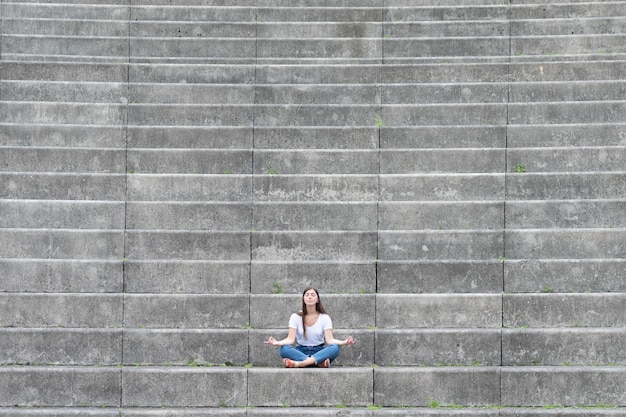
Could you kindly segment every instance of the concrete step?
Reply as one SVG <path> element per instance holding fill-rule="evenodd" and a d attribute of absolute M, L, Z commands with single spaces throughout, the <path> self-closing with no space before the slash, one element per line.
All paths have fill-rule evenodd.
<path fill-rule="evenodd" d="M 396 230 L 430 230 L 434 231 L 445 230 L 479 230 L 483 229 L 494 230 L 501 230 L 504 226 L 504 218 L 505 204 L 501 202 L 466 201 L 452 202 L 396 202 L 388 201 L 378 203 L 378 229 L 387 231 Z M 509 217 L 507 204 L 507 222 Z"/>
<path fill-rule="evenodd" d="M 126 157 L 124 149 L 94 149 L 62 148 L 58 147 L 48 148 L 6 147 L 1 147 L 2 152 L 0 156 L 0 171 L 7 172 L 51 172 L 80 174 L 85 173 L 96 173 L 107 174 L 124 173 L 126 169 Z"/>
<path fill-rule="evenodd" d="M 249 291 L 251 278 L 251 266 L 249 261 L 215 260 L 171 260 L 124 261 L 125 283 L 125 288 L 128 293 L 144 294 L 159 293 L 168 293 L 181 294 L 185 293 L 208 294 L 245 294 Z"/>
<path fill-rule="evenodd" d="M 127 20 L 107 20 L 108 16 L 104 16 L 101 20 L 78 18 L 77 19 L 71 18 L 56 19 L 52 18 L 8 18 L 4 20 L 3 30 L 5 34 L 37 36 L 73 36 L 87 38 L 110 37 L 127 37 L 129 34 L 129 26 Z"/>
<path fill-rule="evenodd" d="M 156 126 L 245 126 L 252 127 L 253 119 L 253 112 L 254 108 L 250 105 L 227 105 L 211 104 L 203 105 L 181 104 L 135 104 L 131 103 L 128 107 L 128 123 L 132 126 L 139 126 L 143 125 Z"/>
<path fill-rule="evenodd" d="M 501 362 L 501 357 L 504 353 L 501 347 L 502 338 L 500 330 L 496 329 L 400 329 L 396 330 L 378 329 L 375 333 L 375 347 L 376 357 L 374 363 L 381 366 L 499 366 Z"/>
<path fill-rule="evenodd" d="M 558 147 L 569 146 L 573 147 L 578 146 L 624 146 L 626 143 L 622 134 L 626 126 L 622 123 L 604 123 L 600 124 L 568 124 L 546 125 L 520 125 L 507 127 L 508 135 L 508 145 L 510 149 L 521 147 Z"/>
<path fill-rule="evenodd" d="M 510 84 L 509 99 L 512 102 L 560 102 L 583 101 L 616 101 L 621 99 L 626 92 L 626 83 L 619 81 L 590 81 L 546 82 L 538 82 L 536 83 L 527 81 Z"/>
<path fill-rule="evenodd" d="M 507 176 L 507 200 L 561 200 L 584 199 L 623 199 L 626 195 L 625 172 L 602 172 L 580 173 L 573 172 L 571 173 L 535 173 L 513 174 Z"/>
<path fill-rule="evenodd" d="M 623 327 L 626 322 L 626 314 L 620 306 L 624 301 L 625 294 L 620 293 L 560 294 L 545 293 L 541 294 L 504 294 L 503 299 L 503 328 L 525 328 L 582 327 L 608 328 Z"/>
<path fill-rule="evenodd" d="M 128 148 L 146 148 L 159 149 L 182 148 L 205 149 L 252 149 L 253 131 L 253 126 L 155 126 L 127 126 L 127 132 Z"/>
<path fill-rule="evenodd" d="M 212 21 L 194 20 L 130 20 L 130 36 L 138 38 L 167 38 L 171 37 L 184 38 L 254 38 L 257 36 L 257 23 L 246 21 L 240 22 L 236 21 L 230 22 L 222 20 Z"/>
<path fill-rule="evenodd" d="M 22 258 L 23 259 L 0 259 L 0 269 L 6 273 L 3 283 L 2 290 L 8 293 L 19 292 L 83 293 L 118 293 L 123 291 L 123 270 L 124 266 L 122 260 L 89 260 L 67 259 L 63 260 Z"/>
<path fill-rule="evenodd" d="M 1 182 L 7 186 L 0 190 L 0 197 L 4 199 L 65 200 L 88 200 L 111 201 L 123 201 L 125 197 L 126 174 L 91 174 L 57 173 L 1 172 L 0 177 Z"/>
<path fill-rule="evenodd" d="M 418 260 L 494 260 L 502 257 L 505 247 L 502 230 L 486 230 L 482 230 L 424 231 L 386 231 L 380 230 L 378 242 L 379 246 L 378 259 L 395 261 Z"/>
<path fill-rule="evenodd" d="M 526 172 L 542 173 L 595 172 L 619 172 L 624 170 L 622 162 L 626 154 L 626 147 L 609 146 L 611 147 L 587 147 L 579 146 L 570 148 L 552 148 L 548 147 L 534 148 L 516 148 L 507 150 L 507 167 L 510 172 L 522 170 Z"/>
<path fill-rule="evenodd" d="M 388 175 L 380 176 L 380 201 L 386 201 L 504 201 L 505 174 L 487 173 L 489 174 L 422 174 Z M 510 179 L 507 175 L 506 180 L 508 186 Z M 514 194 L 507 188 L 509 195 Z M 527 199 L 526 196 L 518 199 Z"/>
<path fill-rule="evenodd" d="M 302 203 L 293 203 L 287 202 L 273 203 L 269 202 L 256 204 L 252 207 L 254 211 L 254 217 L 250 217 L 253 230 L 258 231 L 316 231 L 335 230 L 352 231 L 375 230 L 377 226 L 377 203 L 369 202 L 332 203 L 324 202 L 316 203 L 312 202 Z"/>
<path fill-rule="evenodd" d="M 0 229 L 0 258 L 27 258 L 52 259 L 91 259 L 118 260 L 122 258 L 124 249 L 124 236 L 122 230 L 63 229 Z"/>
<path fill-rule="evenodd" d="M 191 149 L 171 149 L 167 150 L 151 149 L 128 150 L 127 170 L 132 173 L 153 174 L 184 174 L 235 175 L 250 174 L 253 164 L 251 151 L 234 149 L 228 150 L 211 149 L 207 150 Z"/>
<path fill-rule="evenodd" d="M 28 123 L 43 124 L 76 124 L 105 126 L 114 125 L 124 125 L 127 121 L 127 106 L 122 104 L 106 103 L 101 104 L 97 103 L 64 103 L 13 101 L 0 101 L 0 111 L 2 114 L 2 122 L 8 122 L 14 124 Z"/>
<path fill-rule="evenodd" d="M 376 299 L 376 326 L 381 329 L 451 328 L 500 328 L 502 323 L 502 296 L 498 294 L 377 294 Z"/>
<path fill-rule="evenodd" d="M 253 191 L 253 178 L 249 175 L 202 175 L 180 174 L 137 174 L 128 175 L 126 179 L 128 197 L 128 201 L 248 201 L 252 201 Z"/>
<path fill-rule="evenodd" d="M 125 236 L 125 257 L 130 260 L 157 260 L 161 259 L 198 260 L 221 260 L 244 261 L 250 259 L 250 231 L 144 231 L 128 230 Z"/>
<path fill-rule="evenodd" d="M 265 150 L 253 151 L 254 174 L 286 175 L 376 175 L 379 170 L 378 160 L 379 154 L 374 150 L 313 150 L 277 150 Z"/>
<path fill-rule="evenodd" d="M 253 206 L 249 203 L 220 203 L 212 202 L 206 203 L 182 202 L 128 202 L 126 209 L 126 229 L 149 230 L 195 230 L 232 231 L 248 230 L 253 226 L 252 214 Z"/>
<path fill-rule="evenodd" d="M 505 290 L 511 292 L 545 292 L 548 287 L 554 292 L 624 292 L 625 286 L 623 280 L 619 278 L 626 265 L 626 261 L 622 259 L 603 260 L 599 259 L 561 260 L 538 259 L 531 260 L 506 261 L 504 264 Z"/>
<path fill-rule="evenodd" d="M 119 416 L 167 416 L 171 413 L 182 416 L 192 416 L 196 417 L 208 414 L 220 416 L 234 417 L 289 416 L 296 410 L 301 417 L 323 417 L 334 416 L 338 413 L 347 413 L 360 417 L 385 416 L 401 416 L 416 417 L 424 415 L 437 417 L 466 415 L 471 416 L 526 416 L 531 417 L 552 416 L 558 413 L 573 417 L 608 416 L 619 417 L 623 415 L 619 408 L 609 407 L 568 408 L 560 407 L 556 410 L 549 407 L 545 409 L 505 408 L 491 409 L 487 408 L 458 410 L 453 407 L 441 407 L 432 409 L 423 407 L 402 407 L 402 411 L 392 407 L 382 408 L 377 406 L 361 407 L 347 407 L 340 405 L 335 407 L 300 407 L 296 409 L 289 407 L 248 407 L 244 409 L 229 408 L 225 410 L 218 408 L 170 408 L 166 409 L 138 408 L 113 410 L 109 409 L 75 408 L 66 407 L 62 408 L 31 409 L 25 408 L 16 409 L 6 408 L 0 408 L 0 415 L 9 417 L 26 416 L 40 416 L 45 415 L 54 417 L 84 415 L 92 417 Z"/>
<path fill-rule="evenodd" d="M 623 346 L 626 336 L 626 328 L 622 327 L 615 328 L 596 328 L 574 329 L 570 328 L 556 329 L 504 329 L 502 333 L 502 366 L 508 366 L 614 366 L 624 365 L 625 360 L 618 346 Z"/>
<path fill-rule="evenodd" d="M 508 120 L 511 125 L 529 124 L 569 124 L 576 123 L 583 124 L 606 123 L 624 123 L 626 111 L 626 101 L 610 101 L 605 101 L 575 102 L 509 103 L 508 109 L 509 111 Z"/>
<path fill-rule="evenodd" d="M 48 327 L 71 328 L 116 328 L 122 326 L 123 320 L 123 294 L 75 294 L 53 293 L 48 294 L 38 293 L 0 293 L 0 307 L 2 311 L 0 327 L 10 327 L 31 328 Z"/>
<path fill-rule="evenodd" d="M 4 101 L 66 102 L 107 103 L 126 103 L 129 96 L 134 97 L 135 95 L 129 95 L 127 85 L 120 83 L 87 82 L 65 81 L 61 82 L 53 81 L 45 81 L 30 80 L 26 81 L 2 81 L 0 84 L 3 93 L 2 97 Z"/>
<path fill-rule="evenodd" d="M 622 200 L 561 200 L 555 201 L 543 200 L 541 201 L 511 201 L 506 204 L 507 215 L 506 219 L 507 227 L 514 229 L 538 229 L 557 228 L 562 229 L 585 228 L 626 228 L 626 221 L 623 215 L 626 211 L 626 201 Z"/>
<path fill-rule="evenodd" d="M 56 56 L 60 59 L 77 59 L 85 61 L 94 60 L 118 62 L 127 62 L 130 51 L 127 37 L 121 36 L 103 36 L 99 37 L 69 36 L 31 35 L 20 35 L 4 34 L 3 39 L 3 49 L 2 53 L 3 59 L 28 59 L 31 55 L 36 60 L 48 56 Z"/>
<path fill-rule="evenodd" d="M 133 103 L 165 103 L 180 104 L 184 103 L 195 104 L 254 104 L 255 100 L 255 86 L 242 84 L 189 84 L 173 83 L 169 84 L 161 83 L 145 83 L 137 84 L 133 83 L 128 86 L 128 95 Z"/>
<path fill-rule="evenodd" d="M 503 291 L 502 268 L 502 261 L 497 259 L 487 260 L 377 260 L 377 291 L 381 294 L 387 294 L 404 293 L 408 294 L 421 293 L 491 293 Z M 518 280 L 523 281 L 523 277 Z"/>
<path fill-rule="evenodd" d="M 56 62 L 24 62 L 7 60 L 3 59 L 3 64 L 2 81 L 14 80 L 18 80 L 30 82 L 37 81 L 42 83 L 47 82 L 61 81 L 82 82 L 123 83 L 128 82 L 129 64 L 100 63 L 78 63 Z"/>
<path fill-rule="evenodd" d="M 75 4 L 63 1 L 58 3 L 52 2 L 45 3 L 13 2 L 3 2 L 3 18 L 7 19 L 11 18 L 15 19 L 22 18 L 56 19 L 61 20 L 69 19 L 92 20 L 118 20 L 127 21 L 130 17 L 130 12 L 128 6 L 124 4 L 115 4 L 115 1 L 108 1 L 107 4 Z"/>
<path fill-rule="evenodd" d="M 65 365 L 84 365 L 111 366 L 121 364 L 123 330 L 119 329 L 74 329 L 52 328 L 2 328 L 0 332 L 0 345 L 2 349 L 0 356 L 0 365 L 48 365 L 52 364 Z"/>
<path fill-rule="evenodd" d="M 512 20 L 510 30 L 512 36 L 523 36 L 526 34 L 531 34 L 535 36 L 557 35 L 562 36 L 581 35 L 604 34 L 616 34 L 623 33 L 626 24 L 626 20 L 623 16 L 613 15 L 609 15 L 598 17 L 580 17 L 580 14 L 575 17 L 549 18 L 550 19 L 539 18 L 535 18 L 519 20 Z M 579 24 L 575 26 L 571 25 L 574 20 Z M 598 3 L 592 7 L 597 7 Z"/>
<path fill-rule="evenodd" d="M 506 258 L 513 259 L 619 259 L 626 258 L 626 254 L 624 250 L 624 242 L 626 238 L 626 229 L 620 228 L 612 228 L 600 229 L 507 229 L 505 236 Z"/>
<path fill-rule="evenodd" d="M 111 229 L 124 229 L 125 213 L 124 202 L 98 201 L 60 201 L 38 200 L 0 200 L 0 211 L 4 214 L 0 220 L 0 228 L 67 229 L 94 229 L 98 230 Z"/>
<path fill-rule="evenodd" d="M 552 19 L 567 18 L 573 19 L 583 17 L 607 17 L 622 16 L 619 12 L 622 6 L 619 1 L 613 2 L 600 2 L 596 1 L 588 3 L 572 2 L 572 1 L 552 3 L 541 1 L 536 2 L 517 5 L 511 8 L 511 19 L 544 19 L 548 20 Z"/>

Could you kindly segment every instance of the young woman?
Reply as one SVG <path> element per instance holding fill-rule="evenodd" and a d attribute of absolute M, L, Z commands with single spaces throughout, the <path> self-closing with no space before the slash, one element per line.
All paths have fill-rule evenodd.
<path fill-rule="evenodd" d="M 321 302 L 317 289 L 310 287 L 304 290 L 302 298 L 302 310 L 291 315 L 289 322 L 289 329 L 287 337 L 279 341 L 271 336 L 263 343 L 275 346 L 280 346 L 279 352 L 283 360 L 284 367 L 295 368 L 313 366 L 328 368 L 333 360 L 339 356 L 340 346 L 356 344 L 356 341 L 350 336 L 344 340 L 335 339 L 332 332 L 332 322 L 330 317 L 326 312 Z M 291 346 L 296 342 L 296 347 Z"/>

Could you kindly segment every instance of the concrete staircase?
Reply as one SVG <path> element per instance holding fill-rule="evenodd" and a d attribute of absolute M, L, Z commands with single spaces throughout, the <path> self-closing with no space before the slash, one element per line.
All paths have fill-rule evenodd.
<path fill-rule="evenodd" d="M 2 0 L 0 83 L 0 366 L 0 416 L 400 416 L 465 417 L 626 416 L 626 145 L 626 1 L 444 0 L 178 0 L 105 0 L 35 3 Z M 332 369 L 282 370 L 277 351 L 261 343 L 270 335 L 282 337 L 304 287 L 318 286 L 339 338 L 353 334 L 359 344 L 345 349 Z"/>

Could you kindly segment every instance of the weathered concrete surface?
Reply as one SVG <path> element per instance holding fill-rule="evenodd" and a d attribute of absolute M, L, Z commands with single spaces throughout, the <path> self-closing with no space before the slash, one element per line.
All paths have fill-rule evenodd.
<path fill-rule="evenodd" d="M 349 406 L 365 406 L 373 403 L 373 372 L 372 368 L 318 369 L 260 369 L 250 368 L 248 372 L 248 405 L 255 406 L 290 406 L 294 407 L 305 406 L 336 406 L 342 404 Z"/>

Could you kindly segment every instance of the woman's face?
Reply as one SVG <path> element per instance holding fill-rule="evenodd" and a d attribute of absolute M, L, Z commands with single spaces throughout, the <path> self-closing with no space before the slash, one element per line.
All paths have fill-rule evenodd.
<path fill-rule="evenodd" d="M 309 306 L 313 305 L 313 306 L 317 304 L 318 300 L 318 295 L 315 290 L 311 289 L 305 292 L 303 296 L 303 300 L 305 304 L 305 305 Z"/>

